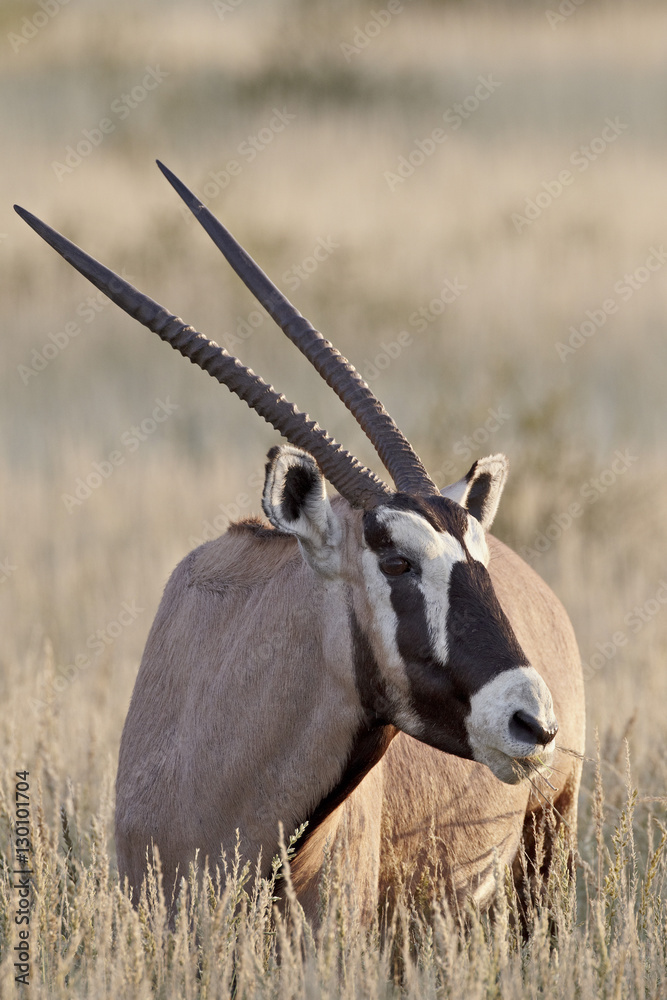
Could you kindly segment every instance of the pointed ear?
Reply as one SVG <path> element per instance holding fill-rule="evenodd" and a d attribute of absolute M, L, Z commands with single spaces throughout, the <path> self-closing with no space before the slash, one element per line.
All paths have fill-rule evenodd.
<path fill-rule="evenodd" d="M 281 531 L 295 536 L 299 542 L 305 559 L 312 568 L 326 576 L 335 575 L 340 566 L 340 551 L 342 531 L 339 519 L 335 514 L 327 497 L 324 478 L 315 460 L 306 452 L 291 446 L 280 446 L 272 449 L 268 454 L 262 504 L 264 512 L 271 523 Z"/>
<path fill-rule="evenodd" d="M 509 464 L 507 457 L 501 453 L 476 461 L 464 478 L 442 490 L 442 494 L 458 503 L 466 509 L 488 530 L 493 522 L 508 474 Z"/>

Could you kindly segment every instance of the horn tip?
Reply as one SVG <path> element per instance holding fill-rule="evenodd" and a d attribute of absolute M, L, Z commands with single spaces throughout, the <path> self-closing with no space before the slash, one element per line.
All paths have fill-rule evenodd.
<path fill-rule="evenodd" d="M 156 158 L 156 163 L 161 172 L 172 185 L 177 188 L 182 187 L 182 183 L 179 179 L 163 162 Z"/>
<path fill-rule="evenodd" d="M 35 218 L 32 214 L 25 209 L 15 203 L 13 206 L 14 210 L 23 220 L 27 222 L 30 220 Z"/>
<path fill-rule="evenodd" d="M 170 169 L 160 160 L 156 158 L 156 164 L 163 175 L 177 191 L 182 187 L 182 183 Z"/>
<path fill-rule="evenodd" d="M 190 209 L 196 215 L 205 207 L 198 197 L 191 191 L 187 187 L 176 175 L 159 160 L 156 160 L 157 165 L 165 177 Z"/>
<path fill-rule="evenodd" d="M 56 230 L 28 211 L 20 206 L 14 204 L 14 208 L 17 213 L 32 229 L 54 249 L 73 264 L 73 262 L 68 255 L 71 250 L 78 250 L 69 240 Z"/>
<path fill-rule="evenodd" d="M 62 238 L 58 233 L 32 213 L 15 203 L 14 209 L 21 219 L 25 222 L 39 235 L 49 243 L 56 237 Z"/>

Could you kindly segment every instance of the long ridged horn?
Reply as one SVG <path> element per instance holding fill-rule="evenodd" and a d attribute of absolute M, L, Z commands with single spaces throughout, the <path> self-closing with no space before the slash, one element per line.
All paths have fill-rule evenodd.
<path fill-rule="evenodd" d="M 374 506 L 393 493 L 378 477 L 338 444 L 316 423 L 223 348 L 195 330 L 30 213 L 18 206 L 14 207 L 19 216 L 68 262 L 122 309 L 235 393 L 293 444 L 305 450 L 314 457 L 326 478 L 351 505 L 364 508 Z"/>
<path fill-rule="evenodd" d="M 439 493 L 415 451 L 367 384 L 347 359 L 304 318 L 221 223 L 179 179 L 158 160 L 157 165 L 241 279 L 291 341 L 298 347 L 351 412 L 372 443 L 399 491 L 420 494 Z"/>

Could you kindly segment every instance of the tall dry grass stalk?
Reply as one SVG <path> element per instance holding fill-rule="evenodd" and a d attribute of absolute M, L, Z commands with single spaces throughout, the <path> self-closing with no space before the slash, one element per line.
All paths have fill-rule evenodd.
<path fill-rule="evenodd" d="M 155 854 L 136 910 L 118 881 L 110 841 L 110 800 L 108 783 L 100 789 L 94 811 L 83 808 L 55 762 L 42 758 L 29 778 L 32 785 L 34 898 L 31 914 L 31 995 L 39 997 L 158 997 L 162 998 L 291 997 L 515 997 L 661 997 L 667 978 L 666 944 L 667 832 L 645 805 L 641 819 L 649 837 L 645 856 L 636 846 L 633 826 L 639 805 L 627 755 L 626 785 L 620 812 L 605 800 L 601 757 L 595 760 L 595 796 L 589 832 L 596 845 L 592 855 L 578 858 L 577 883 L 571 877 L 566 850 L 556 858 L 543 899 L 529 905 L 515 893 L 510 872 L 497 871 L 498 900 L 491 914 L 451 910 L 442 883 L 422 883 L 416 898 L 400 893 L 389 911 L 381 906 L 371 926 L 361 921 L 355 898 L 355 877 L 341 853 L 328 859 L 322 879 L 320 921 L 314 928 L 304 918 L 291 885 L 289 859 L 299 836 L 292 837 L 274 860 L 271 877 L 264 879 L 233 845 L 214 867 L 193 865 L 185 876 L 173 915 L 163 893 L 159 855 Z M 12 848 L 6 832 L 12 821 L 13 775 L 3 774 L 0 896 L 3 918 L 0 927 L 0 990 L 9 997 L 14 989 L 15 902 Z"/>

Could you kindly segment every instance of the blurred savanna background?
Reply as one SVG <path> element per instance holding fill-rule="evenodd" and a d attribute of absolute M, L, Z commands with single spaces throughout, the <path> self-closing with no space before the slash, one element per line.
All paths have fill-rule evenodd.
<path fill-rule="evenodd" d="M 366 464 L 381 471 L 371 448 L 345 410 L 256 304 L 156 169 L 157 156 L 199 194 L 306 316 L 360 369 L 442 485 L 464 474 L 476 456 L 504 450 L 512 471 L 494 532 L 523 554 L 560 596 L 573 621 L 587 672 L 589 756 L 595 758 L 598 731 L 605 812 L 593 822 L 597 767 L 586 762 L 580 804 L 580 924 L 591 938 L 583 869 L 597 864 L 601 821 L 613 855 L 614 835 L 635 838 L 617 878 L 646 878 L 667 816 L 667 508 L 665 460 L 667 339 L 667 9 L 662 3 L 589 0 L 505 2 L 262 0 L 72 3 L 1 0 L 0 278 L 5 362 L 2 369 L 3 491 L 0 514 L 2 854 L 10 858 L 15 771 L 30 770 L 33 817 L 52 864 L 49 901 L 62 911 L 68 873 L 107 852 L 113 882 L 113 783 L 119 739 L 143 645 L 169 572 L 190 549 L 237 517 L 258 512 L 263 458 L 279 436 L 236 399 L 97 294 L 12 212 L 12 202 L 26 207 L 233 353 L 317 419 Z M 42 886 L 40 928 L 32 936 L 34 995 L 107 995 L 84 936 L 50 928 Z M 13 934 L 6 890 L 1 983 L 11 989 Z M 639 973 L 615 970 L 608 939 L 608 967 L 621 996 L 640 994 Z M 661 970 L 646 968 L 647 996 L 660 994 Z M 161 982 L 140 969 L 136 996 Z M 627 810 L 628 786 L 636 795 L 633 820 Z M 665 930 L 658 892 L 654 920 Z M 511 988 L 523 996 L 520 969 Z"/>

